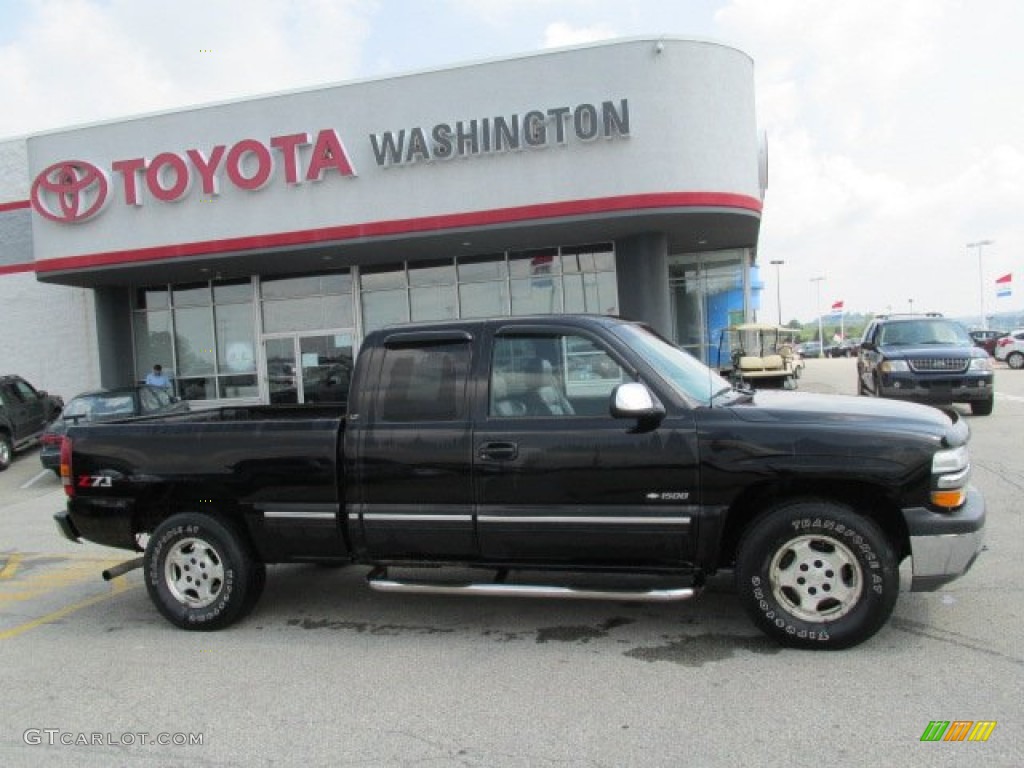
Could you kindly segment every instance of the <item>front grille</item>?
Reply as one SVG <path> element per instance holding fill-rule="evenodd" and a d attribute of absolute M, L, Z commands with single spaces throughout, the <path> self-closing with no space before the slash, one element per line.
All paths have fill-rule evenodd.
<path fill-rule="evenodd" d="M 920 358 L 907 360 L 912 371 L 917 372 L 965 372 L 969 364 L 969 359 L 959 358 Z"/>

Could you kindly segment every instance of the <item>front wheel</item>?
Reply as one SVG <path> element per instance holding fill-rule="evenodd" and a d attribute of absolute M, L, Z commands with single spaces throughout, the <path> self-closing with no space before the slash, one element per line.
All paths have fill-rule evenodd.
<path fill-rule="evenodd" d="M 895 605 L 899 588 L 899 571 L 892 545 L 874 522 L 843 505 L 819 500 L 786 503 L 754 522 L 742 538 L 737 555 L 736 574 L 738 593 L 749 615 L 761 630 L 783 645 L 808 649 L 841 649 L 857 645 L 874 635 L 888 619 Z"/>
<path fill-rule="evenodd" d="M 248 544 L 229 526 L 210 516 L 196 513 L 182 513 L 169 518 L 154 531 L 147 544 L 144 557 L 145 581 L 150 597 L 163 616 L 176 626 L 191 630 L 214 630 L 222 628 L 241 618 L 252 609 L 261 592 L 265 578 L 265 567 L 253 559 Z"/>
<path fill-rule="evenodd" d="M 1006 362 L 1009 368 L 1017 370 L 1024 368 L 1024 353 L 1018 352 L 1012 352 L 1007 357 Z"/>
<path fill-rule="evenodd" d="M 7 433 L 0 433 L 0 471 L 8 469 L 11 464 L 13 456 L 13 445 L 11 439 Z"/>
<path fill-rule="evenodd" d="M 970 403 L 972 414 L 977 415 L 989 415 L 992 413 L 994 406 L 994 397 L 985 400 L 973 401 Z"/>

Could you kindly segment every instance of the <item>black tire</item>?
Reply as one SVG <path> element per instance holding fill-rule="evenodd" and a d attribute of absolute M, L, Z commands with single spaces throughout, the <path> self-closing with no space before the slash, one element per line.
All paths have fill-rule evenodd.
<path fill-rule="evenodd" d="M 5 432 L 0 432 L 0 472 L 9 468 L 13 459 L 13 444 L 9 435 Z"/>
<path fill-rule="evenodd" d="M 1024 353 L 1014 351 L 1007 356 L 1006 362 L 1009 368 L 1017 370 L 1024 368 Z"/>
<path fill-rule="evenodd" d="M 786 503 L 756 520 L 744 534 L 737 553 L 736 578 L 739 597 L 756 625 L 780 644 L 796 648 L 830 650 L 848 648 L 867 640 L 885 624 L 895 606 L 899 589 L 899 567 L 891 544 L 876 523 L 845 506 L 822 500 L 810 499 Z"/>
<path fill-rule="evenodd" d="M 145 581 L 150 597 L 163 616 L 174 625 L 189 630 L 216 630 L 227 626 L 243 617 L 252 610 L 262 591 L 266 575 L 265 565 L 255 561 L 246 542 L 229 526 L 210 516 L 196 513 L 181 513 L 173 516 L 160 525 L 149 538 L 144 555 Z"/>
<path fill-rule="evenodd" d="M 974 401 L 970 403 L 972 414 L 982 416 L 991 414 L 994 407 L 994 398 L 990 398 L 986 400 Z"/>
<path fill-rule="evenodd" d="M 861 375 L 858 371 L 857 386 L 857 392 L 858 396 L 864 396 L 868 394 Z"/>

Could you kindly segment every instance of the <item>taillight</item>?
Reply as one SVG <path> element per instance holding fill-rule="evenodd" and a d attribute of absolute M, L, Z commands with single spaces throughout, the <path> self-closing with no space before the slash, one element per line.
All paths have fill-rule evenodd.
<path fill-rule="evenodd" d="M 1014 343 L 1014 338 L 1008 337 L 1003 337 L 997 340 L 997 346 L 1008 346 Z"/>
<path fill-rule="evenodd" d="M 75 492 L 71 469 L 72 443 L 71 438 L 65 436 L 61 438 L 60 451 L 60 475 L 62 484 L 65 494 L 69 497 L 74 496 Z"/>
<path fill-rule="evenodd" d="M 57 445 L 61 443 L 62 439 L 62 435 L 50 432 L 42 434 L 40 441 L 43 445 Z"/>

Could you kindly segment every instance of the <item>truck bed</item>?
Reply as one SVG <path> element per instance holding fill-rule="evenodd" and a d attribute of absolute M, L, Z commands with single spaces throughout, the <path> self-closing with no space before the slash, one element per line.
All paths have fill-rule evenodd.
<path fill-rule="evenodd" d="M 254 541 L 267 542 L 260 554 L 268 563 L 279 559 L 274 549 L 283 544 L 300 557 L 307 546 L 297 549 L 286 540 L 313 521 L 322 537 L 314 556 L 335 556 L 343 550 L 336 535 L 341 486 L 339 452 L 345 412 L 342 406 L 255 405 L 226 407 L 153 418 L 100 423 L 68 429 L 73 448 L 72 478 L 76 489 L 70 501 L 81 536 L 112 546 L 133 546 L 135 530 L 150 530 L 171 508 L 213 511 L 233 519 L 252 532 Z"/>

